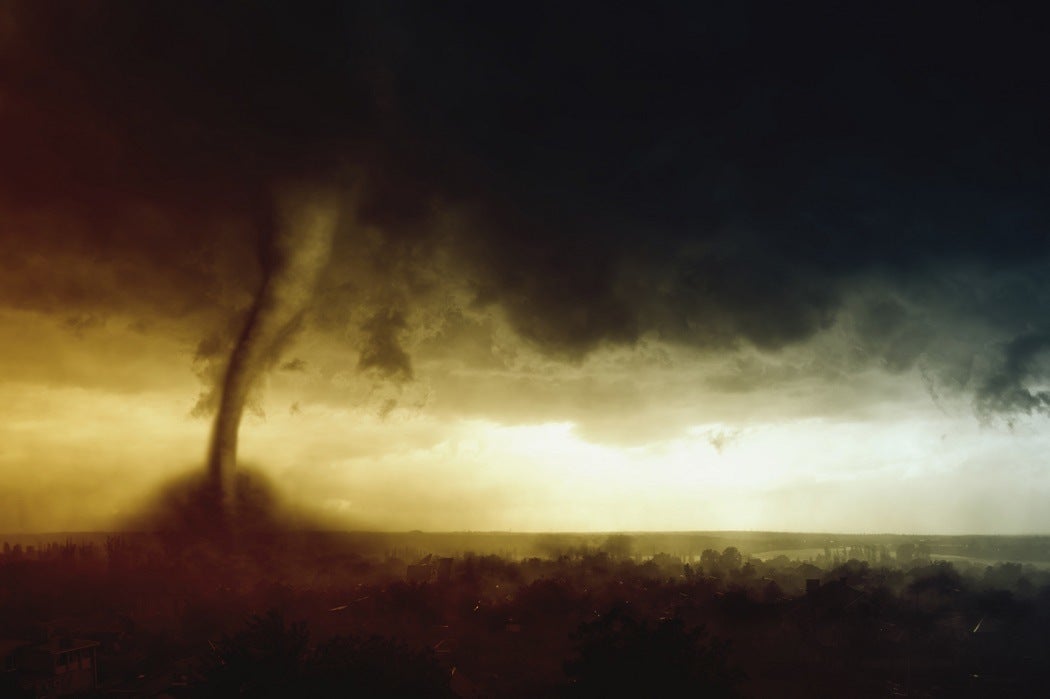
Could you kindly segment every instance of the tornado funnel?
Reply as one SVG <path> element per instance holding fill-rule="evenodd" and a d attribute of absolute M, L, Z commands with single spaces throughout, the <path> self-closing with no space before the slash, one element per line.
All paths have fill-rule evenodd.
<path fill-rule="evenodd" d="M 220 388 L 220 403 L 215 417 L 207 459 L 208 473 L 213 490 L 226 513 L 230 513 L 235 504 L 238 433 L 246 401 L 254 382 L 278 360 L 281 348 L 299 326 L 320 272 L 329 258 L 337 216 L 336 201 L 334 195 L 296 192 L 272 197 L 270 227 L 260 238 L 263 277 L 244 326 L 231 353 Z"/>

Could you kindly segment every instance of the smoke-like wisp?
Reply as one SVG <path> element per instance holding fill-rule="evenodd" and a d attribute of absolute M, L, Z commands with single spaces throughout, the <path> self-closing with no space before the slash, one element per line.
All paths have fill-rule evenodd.
<path fill-rule="evenodd" d="M 263 281 L 231 356 L 221 386 L 220 402 L 214 423 L 208 455 L 208 472 L 213 488 L 228 512 L 235 500 L 238 432 L 248 394 L 257 377 L 275 361 L 283 343 L 297 328 L 321 270 L 329 258 L 338 212 L 334 194 L 296 193 L 274 197 L 274 219 L 269 241 L 263 240 Z"/>

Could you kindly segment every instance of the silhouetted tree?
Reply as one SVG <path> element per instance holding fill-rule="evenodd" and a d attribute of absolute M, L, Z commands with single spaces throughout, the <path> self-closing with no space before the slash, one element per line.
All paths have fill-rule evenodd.
<path fill-rule="evenodd" d="M 366 638 L 337 636 L 310 651 L 307 627 L 302 623 L 287 624 L 280 612 L 271 609 L 265 616 L 253 615 L 243 630 L 220 641 L 197 689 L 200 697 L 326 697 L 345 694 L 364 697 L 449 697 L 448 676 L 427 652 L 414 651 L 402 643 L 377 636 Z"/>
<path fill-rule="evenodd" d="M 762 596 L 764 601 L 768 603 L 777 602 L 785 596 L 780 585 L 774 580 L 770 580 L 763 589 Z"/>
<path fill-rule="evenodd" d="M 719 565 L 723 570 L 730 571 L 735 571 L 740 569 L 742 564 L 742 556 L 740 552 L 736 547 L 730 546 L 723 551 L 719 558 Z"/>
<path fill-rule="evenodd" d="M 345 693 L 351 696 L 370 697 L 401 697 L 438 698 L 451 697 L 446 673 L 436 663 L 430 654 L 422 651 L 414 651 L 407 646 L 394 640 L 374 636 L 366 639 L 351 637 L 336 637 L 321 645 L 311 657 L 304 671 L 304 682 L 295 695 L 325 697 Z"/>
<path fill-rule="evenodd" d="M 607 537 L 599 549 L 608 554 L 611 559 L 622 559 L 630 557 L 633 551 L 634 545 L 634 541 L 633 537 L 623 534 L 614 534 Z"/>
<path fill-rule="evenodd" d="M 215 647 L 215 657 L 205 673 L 204 696 L 224 697 L 239 696 L 266 697 L 282 697 L 294 695 L 301 676 L 309 639 L 305 624 L 299 623 L 287 624 L 279 611 L 272 609 L 264 616 L 253 615 L 244 629 L 231 636 L 224 636 Z"/>
<path fill-rule="evenodd" d="M 913 579 L 907 588 L 908 592 L 914 595 L 931 595 L 941 597 L 949 596 L 953 593 L 958 593 L 963 585 L 961 576 L 949 562 L 940 561 L 931 565 L 913 569 L 909 575 Z"/>
<path fill-rule="evenodd" d="M 703 628 L 686 629 L 682 620 L 677 618 L 659 620 L 653 624 L 645 620 L 639 621 L 621 605 L 595 621 L 582 624 L 573 636 L 578 654 L 564 665 L 570 680 L 569 695 L 577 697 L 630 697 L 661 696 L 680 693 L 682 689 L 706 697 L 736 697 L 735 686 L 741 675 L 729 667 L 727 645 L 716 640 L 706 641 Z"/>
<path fill-rule="evenodd" d="M 704 572 L 709 575 L 715 575 L 720 569 L 720 556 L 718 552 L 712 549 L 705 549 L 701 555 L 701 566 Z"/>

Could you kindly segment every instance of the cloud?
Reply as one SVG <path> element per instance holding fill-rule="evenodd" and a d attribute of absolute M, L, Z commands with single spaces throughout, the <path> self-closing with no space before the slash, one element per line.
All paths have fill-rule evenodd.
<path fill-rule="evenodd" d="M 718 454 L 722 454 L 725 449 L 739 439 L 741 435 L 741 431 L 733 430 L 718 429 L 706 431 L 705 436 L 710 445 L 715 449 Z"/>
<path fill-rule="evenodd" d="M 105 323 L 105 319 L 96 315 L 86 314 L 69 317 L 65 320 L 64 325 L 73 335 L 79 338 L 83 338 L 86 332 L 96 328 L 104 327 Z"/>
<path fill-rule="evenodd" d="M 400 344 L 400 337 L 407 325 L 404 317 L 401 312 L 394 309 L 386 309 L 373 314 L 362 326 L 364 333 L 364 341 L 357 366 L 362 370 L 374 370 L 383 377 L 401 381 L 410 380 L 413 376 L 410 358 Z"/>
<path fill-rule="evenodd" d="M 1050 412 L 1050 392 L 1044 388 L 1031 388 L 1026 382 L 1047 378 L 1046 354 L 1050 347 L 1050 333 L 1029 333 L 1012 339 L 1003 350 L 1001 363 L 991 375 L 986 378 L 977 390 L 977 405 L 982 414 L 1020 413 L 1029 414 Z M 1041 367 L 1038 362 L 1043 359 Z"/>
<path fill-rule="evenodd" d="M 280 370 L 284 371 L 299 372 L 305 371 L 307 366 L 306 362 L 300 358 L 295 357 L 280 364 Z"/>
<path fill-rule="evenodd" d="M 771 363 L 747 362 L 749 351 L 785 355 L 841 332 L 853 345 L 814 359 L 824 367 L 781 365 L 783 374 L 838 379 L 872 367 L 893 374 L 923 366 L 931 380 L 974 395 L 980 410 L 1005 413 L 1042 409 L 1038 384 L 1046 373 L 1022 339 L 1046 333 L 1046 285 L 1034 271 L 1048 257 L 1047 144 L 1038 127 L 1044 81 L 1031 54 L 1043 41 L 1034 27 L 991 7 L 979 17 L 919 7 L 879 8 L 860 18 L 842 8 L 802 9 L 747 3 L 719 10 L 681 5 L 645 14 L 586 4 L 554 11 L 351 3 L 214 7 L 213 3 L 94 3 L 60 10 L 45 3 L 15 2 L 7 9 L 0 55 L 0 150 L 21 166 L 0 171 L 0 251 L 9 267 L 0 283 L 0 304 L 72 318 L 166 318 L 228 348 L 266 268 L 255 254 L 270 187 L 287 180 L 340 187 L 349 213 L 337 231 L 330 265 L 306 318 L 360 351 L 357 369 L 398 382 L 414 377 L 419 329 L 445 295 L 466 309 L 499 315 L 524 345 L 570 365 L 612 347 L 639 348 L 646 340 L 745 357 L 720 386 L 753 392 L 777 377 Z M 215 362 L 203 356 L 198 364 L 211 379 Z M 892 48 L 884 42 L 885 27 L 896 28 Z"/>

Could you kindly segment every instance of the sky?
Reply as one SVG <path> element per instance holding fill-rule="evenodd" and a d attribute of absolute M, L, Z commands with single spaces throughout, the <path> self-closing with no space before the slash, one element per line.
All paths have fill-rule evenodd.
<path fill-rule="evenodd" d="M 222 411 L 241 415 L 236 466 L 264 473 L 284 496 L 346 528 L 394 530 L 765 530 L 934 533 L 1045 533 L 1050 531 L 1050 315 L 1050 149 L 1044 18 L 1011 3 L 647 3 L 619 8 L 599 3 L 259 2 L 8 2 L 0 9 L 0 532 L 78 530 L 116 527 L 172 477 L 206 468 Z M 230 364 L 248 367 L 233 391 Z"/>

